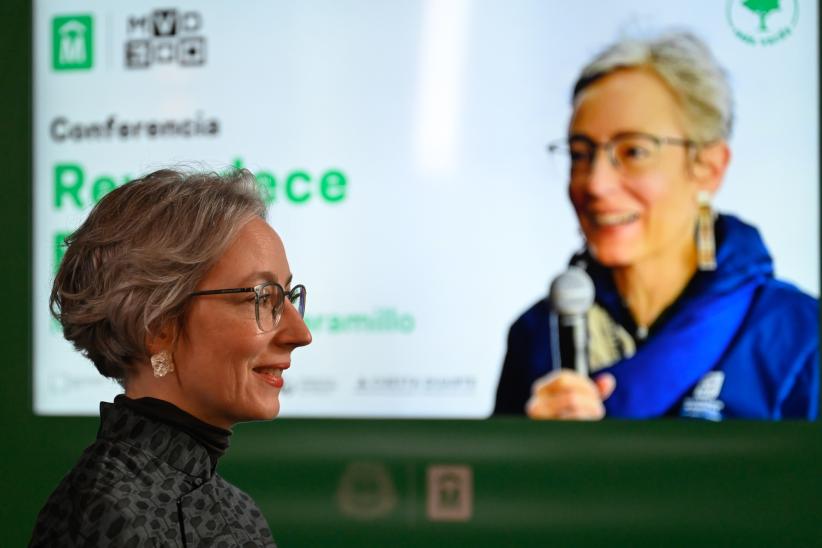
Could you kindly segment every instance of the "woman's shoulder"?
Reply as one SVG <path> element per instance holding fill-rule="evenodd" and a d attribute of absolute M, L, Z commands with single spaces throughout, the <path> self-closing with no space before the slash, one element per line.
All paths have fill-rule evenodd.
<path fill-rule="evenodd" d="M 758 292 L 755 304 L 758 313 L 764 318 L 772 318 L 777 321 L 781 318 L 783 322 L 788 322 L 794 326 L 798 323 L 812 328 L 819 325 L 819 300 L 804 292 L 794 285 L 785 281 L 771 278 L 763 284 Z M 814 332 L 818 335 L 818 330 Z"/>
<path fill-rule="evenodd" d="M 85 450 L 76 464 L 63 479 L 49 498 L 38 516 L 32 539 L 33 546 L 112 545 L 129 545 L 135 541 L 167 533 L 176 534 L 176 528 L 169 526 L 167 519 L 176 518 L 174 507 L 177 497 L 194 486 L 187 475 L 172 469 L 153 456 L 121 439 L 99 438 Z"/>
<path fill-rule="evenodd" d="M 769 365 L 779 376 L 783 376 L 803 363 L 810 362 L 819 349 L 819 303 L 817 299 L 805 293 L 792 284 L 771 278 L 758 287 L 750 306 L 746 318 L 735 341 L 735 346 L 753 349 L 754 355 L 764 357 L 760 361 Z M 767 360 L 764 356 L 771 356 Z"/>
<path fill-rule="evenodd" d="M 53 546 L 102 545 L 131 539 L 121 536 L 132 528 L 128 526 L 128 514 L 123 512 L 123 499 L 130 496 L 131 488 L 121 467 L 113 465 L 107 455 L 112 448 L 111 444 L 98 440 L 85 451 L 77 463 L 49 497 L 37 518 L 30 546 Z"/>
<path fill-rule="evenodd" d="M 83 496 L 90 493 L 103 498 L 109 492 L 114 491 L 124 478 L 125 472 L 117 457 L 122 452 L 122 448 L 107 440 L 98 439 L 84 451 L 74 466 L 64 478 L 52 496 L 58 495 L 63 490 L 66 495 Z"/>
<path fill-rule="evenodd" d="M 791 378 L 797 374 L 797 370 L 814 365 L 819 351 L 819 300 L 805 293 L 792 284 L 775 279 L 769 279 L 758 288 L 734 345 L 743 349 L 748 348 L 751 355 L 776 378 Z"/>
<path fill-rule="evenodd" d="M 88 498 L 56 493 L 57 497 L 51 497 L 37 519 L 30 543 L 30 547 L 77 546 L 141 546 L 151 538 L 147 531 L 139 522 L 146 521 L 145 517 L 133 512 L 124 511 L 122 506 L 123 498 L 110 491 L 103 490 L 99 492 L 87 493 Z"/>
<path fill-rule="evenodd" d="M 819 301 L 791 284 L 771 278 L 759 288 L 750 307 L 746 320 L 737 334 L 723 359 L 722 369 L 725 374 L 728 388 L 724 393 L 725 403 L 729 410 L 735 409 L 738 417 L 775 419 L 788 418 L 815 419 L 818 411 L 819 377 Z"/>

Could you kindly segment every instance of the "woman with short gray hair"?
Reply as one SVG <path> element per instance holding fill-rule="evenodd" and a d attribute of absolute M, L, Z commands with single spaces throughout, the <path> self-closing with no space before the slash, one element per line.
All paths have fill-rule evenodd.
<path fill-rule="evenodd" d="M 676 32 L 648 40 L 622 40 L 606 48 L 583 69 L 572 91 L 573 111 L 566 138 L 548 146 L 557 161 L 564 162 L 569 194 L 585 239 L 585 248 L 570 261 L 590 277 L 596 299 L 587 314 L 588 339 L 584 357 L 593 376 L 561 369 L 561 352 L 551 340 L 552 312 L 546 300 L 539 301 L 512 325 L 496 399 L 496 414 L 526 414 L 535 419 L 649 418 L 671 416 L 717 420 L 728 418 L 778 419 L 787 418 L 814 419 L 818 413 L 819 375 L 819 302 L 791 285 L 775 279 L 772 260 L 757 229 L 734 216 L 714 213 L 711 202 L 721 185 L 731 157 L 729 143 L 733 119 L 733 104 L 727 76 L 702 40 L 689 33 Z"/>
<path fill-rule="evenodd" d="M 51 306 L 69 341 L 93 362 L 100 373 L 121 383 L 126 393 L 102 405 L 99 435 L 47 501 L 35 525 L 31 546 L 245 545 L 270 546 L 274 544 L 264 516 L 248 496 L 215 473 L 218 460 L 227 449 L 232 426 L 241 421 L 272 419 L 278 414 L 283 371 L 290 366 L 291 351 L 312 341 L 303 319 L 306 289 L 294 284 L 281 239 L 266 222 L 266 209 L 253 175 L 244 170 L 221 174 L 161 170 L 126 184 L 103 197 L 80 228 L 66 240 L 67 249 L 52 287 Z"/>

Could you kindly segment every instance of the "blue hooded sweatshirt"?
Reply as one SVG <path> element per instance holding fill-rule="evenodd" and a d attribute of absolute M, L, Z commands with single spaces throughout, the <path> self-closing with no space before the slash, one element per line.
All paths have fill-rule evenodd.
<path fill-rule="evenodd" d="M 645 334 L 640 332 L 616 289 L 611 272 L 585 252 L 571 261 L 585 266 L 595 285 L 597 305 L 618 325 L 635 338 L 636 352 L 625 356 L 596 373 L 609 372 L 617 378 L 616 390 L 605 402 L 606 416 L 618 418 L 647 418 L 674 416 L 719 420 L 729 418 L 777 420 L 785 418 L 816 419 L 819 402 L 819 302 L 790 284 L 774 279 L 773 262 L 757 230 L 734 217 L 722 214 L 716 221 L 717 270 L 696 273 L 678 299 L 665 310 Z M 554 369 L 550 344 L 550 306 L 545 298 L 530 308 L 512 325 L 496 398 L 495 414 L 523 414 L 533 382 Z"/>

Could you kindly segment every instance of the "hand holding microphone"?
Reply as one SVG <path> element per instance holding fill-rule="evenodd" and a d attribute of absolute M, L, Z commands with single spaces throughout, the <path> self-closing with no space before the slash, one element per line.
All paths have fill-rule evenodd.
<path fill-rule="evenodd" d="M 616 382 L 611 374 L 602 374 L 593 380 L 588 377 L 588 338 L 586 316 L 594 300 L 594 287 L 590 278 L 584 270 L 572 265 L 567 271 L 559 275 L 551 284 L 549 299 L 552 308 L 551 333 L 552 358 L 555 370 L 534 382 L 531 397 L 526 405 L 526 414 L 533 419 L 560 419 L 597 420 L 603 418 L 606 412 L 603 403 L 613 392 Z"/>

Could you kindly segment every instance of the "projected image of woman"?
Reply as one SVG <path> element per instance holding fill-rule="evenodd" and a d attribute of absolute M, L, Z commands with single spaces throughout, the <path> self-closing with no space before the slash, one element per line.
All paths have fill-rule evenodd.
<path fill-rule="evenodd" d="M 573 90 L 573 110 L 567 138 L 549 146 L 551 153 L 567 163 L 569 194 L 587 245 L 571 262 L 585 269 L 595 284 L 595 303 L 588 314 L 590 378 L 568 371 L 554 371 L 549 340 L 549 305 L 539 301 L 516 321 L 509 333 L 508 348 L 498 388 L 495 414 L 522 414 L 541 419 L 599 419 L 605 417 L 641 418 L 679 416 L 716 420 L 733 417 L 762 419 L 815 418 L 818 412 L 819 378 L 818 301 L 775 277 L 771 258 L 758 230 L 732 214 L 715 214 L 710 203 L 721 186 L 731 155 L 728 143 L 733 119 L 731 91 L 726 76 L 702 41 L 687 33 L 676 33 L 645 41 L 621 41 L 608 48 L 584 68 Z"/>
<path fill-rule="evenodd" d="M 217 462 L 227 449 L 233 425 L 241 421 L 273 419 L 279 412 L 279 395 L 293 349 L 309 344 L 312 338 L 303 320 L 306 292 L 302 285 L 294 285 L 282 241 L 266 221 L 266 211 L 253 175 L 244 170 L 223 175 L 160 170 L 106 194 L 71 238 L 53 286 L 50 305 L 68 340 L 91 361 L 103 376 L 117 380 L 126 391 L 111 403 L 101 402 L 99 435 L 47 501 L 36 522 L 31 546 L 240 546 L 274 546 L 265 518 L 250 497 L 216 474 Z"/>

